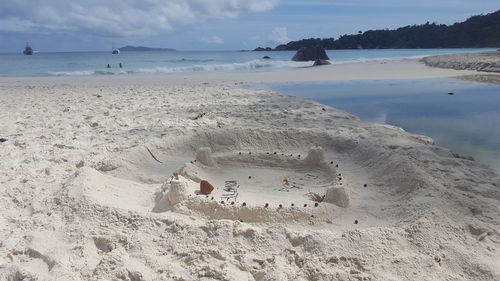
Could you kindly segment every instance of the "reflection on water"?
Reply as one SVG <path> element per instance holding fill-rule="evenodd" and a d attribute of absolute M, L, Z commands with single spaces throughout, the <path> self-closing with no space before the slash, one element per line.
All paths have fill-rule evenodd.
<path fill-rule="evenodd" d="M 460 154 L 473 156 L 477 161 L 487 164 L 500 171 L 500 86 L 494 86 L 451 79 L 420 79 L 413 80 L 344 81 L 340 82 L 302 83 L 280 83 L 252 85 L 251 87 L 267 89 L 298 97 L 313 99 L 323 104 L 340 109 L 358 116 L 365 121 L 395 125 L 403 128 L 409 132 L 431 136 L 440 145 Z"/>

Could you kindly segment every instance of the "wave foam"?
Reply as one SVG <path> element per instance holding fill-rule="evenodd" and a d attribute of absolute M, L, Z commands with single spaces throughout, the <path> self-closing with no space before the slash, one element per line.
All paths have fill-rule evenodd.
<path fill-rule="evenodd" d="M 51 72 L 48 74 L 55 76 L 79 76 L 102 75 L 113 75 L 136 74 L 171 74 L 178 73 L 201 72 L 225 72 L 266 69 L 264 68 L 275 69 L 294 68 L 311 66 L 311 62 L 276 61 L 253 60 L 241 63 L 217 64 L 200 64 L 188 66 L 168 67 L 159 66 L 151 68 L 142 68 L 123 70 L 84 70 L 61 72 Z"/>

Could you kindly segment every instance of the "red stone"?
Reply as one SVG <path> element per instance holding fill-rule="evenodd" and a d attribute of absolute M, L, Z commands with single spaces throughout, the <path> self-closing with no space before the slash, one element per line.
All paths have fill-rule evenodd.
<path fill-rule="evenodd" d="M 200 183 L 200 193 L 203 194 L 210 194 L 214 189 L 214 188 L 208 181 L 202 180 Z"/>

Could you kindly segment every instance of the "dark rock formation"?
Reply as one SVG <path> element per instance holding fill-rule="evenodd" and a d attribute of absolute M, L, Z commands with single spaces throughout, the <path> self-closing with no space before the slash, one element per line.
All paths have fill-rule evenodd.
<path fill-rule="evenodd" d="M 325 60 L 329 60 L 329 58 L 326 53 L 325 49 L 319 46 L 315 46 L 317 47 L 304 47 L 299 49 L 292 59 L 294 61 L 308 61 Z"/>
<path fill-rule="evenodd" d="M 272 58 L 268 56 L 264 56 L 263 59 L 270 59 Z"/>
<path fill-rule="evenodd" d="M 332 64 L 327 60 L 318 59 L 314 62 L 313 66 L 329 65 Z"/>

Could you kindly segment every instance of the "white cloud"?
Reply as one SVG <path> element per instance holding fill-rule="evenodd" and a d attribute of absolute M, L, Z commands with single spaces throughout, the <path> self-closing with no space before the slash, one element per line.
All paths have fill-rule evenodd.
<path fill-rule="evenodd" d="M 287 34 L 287 28 L 285 27 L 275 27 L 269 35 L 268 38 L 271 41 L 280 44 L 288 43 L 290 41 Z"/>
<path fill-rule="evenodd" d="M 209 44 L 224 44 L 224 40 L 218 36 L 214 36 L 216 35 L 209 37 L 207 37 L 202 39 L 203 42 Z"/>
<path fill-rule="evenodd" d="M 183 25 L 194 24 L 213 19 L 233 18 L 238 17 L 241 13 L 256 12 L 262 12 L 270 9 L 277 5 L 278 0 L 80 0 L 76 1 L 66 0 L 49 0 L 39 1 L 35 4 L 32 0 L 0 0 L 0 16 L 1 30 L 17 32 L 28 30 L 45 31 L 82 31 L 94 34 L 109 36 L 123 36 L 152 35 L 173 29 L 176 25 Z"/>

